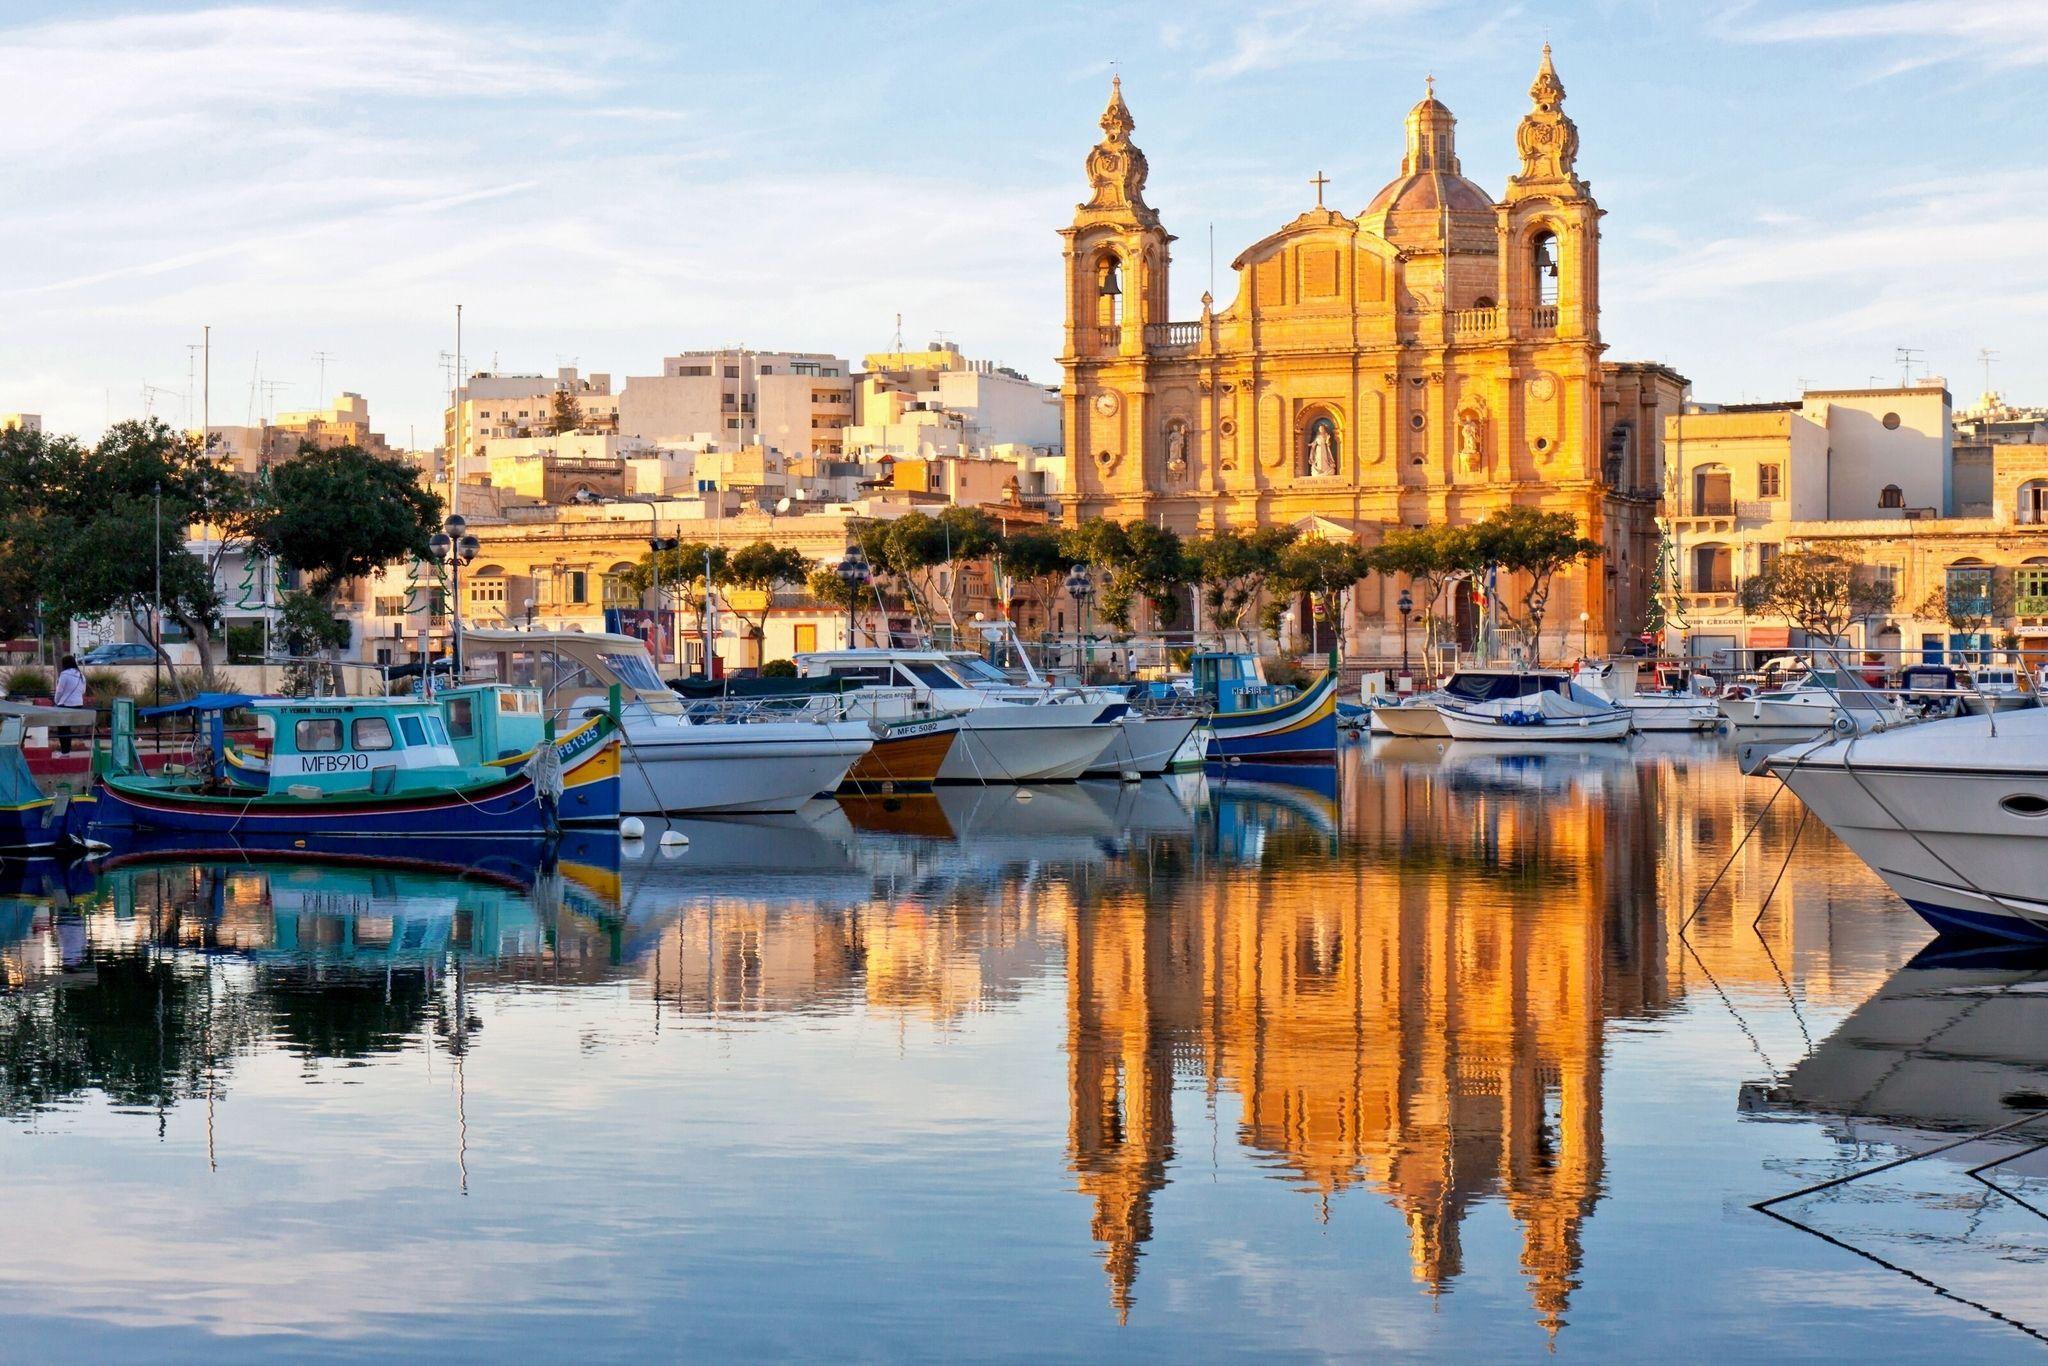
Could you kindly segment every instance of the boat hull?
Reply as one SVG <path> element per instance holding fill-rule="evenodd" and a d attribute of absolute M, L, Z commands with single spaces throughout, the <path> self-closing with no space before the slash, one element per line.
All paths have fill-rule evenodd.
<path fill-rule="evenodd" d="M 941 783 L 988 784 L 1073 781 L 1081 777 L 1115 740 L 1121 729 L 1115 722 L 1096 722 L 1096 709 L 1085 705 L 990 705 L 966 713 L 959 738 L 940 769 Z"/>
<path fill-rule="evenodd" d="M 2020 813 L 2048 809 L 2048 771 L 1907 768 L 1858 762 L 1848 769 L 1839 762 L 1839 744 L 1811 753 L 1800 747 L 1773 755 L 1768 764 L 1828 828 L 1938 932 L 2048 942 L 2048 835 L 2041 816 Z"/>
<path fill-rule="evenodd" d="M 1414 703 L 1375 709 L 1369 723 L 1375 733 L 1404 738 L 1446 738 L 1449 734 L 1434 703 Z"/>
<path fill-rule="evenodd" d="M 873 747 L 873 735 L 863 722 L 787 723 L 774 722 L 661 726 L 657 731 L 626 729 L 620 808 L 627 814 L 670 815 L 697 813 L 777 813 L 795 811 L 818 794 L 836 790 L 853 764 Z"/>
<path fill-rule="evenodd" d="M 1328 672 L 1300 695 L 1276 706 L 1243 712 L 1218 712 L 1210 718 L 1211 736 L 1208 753 L 1209 760 L 1322 761 L 1334 759 L 1339 741 L 1336 719 L 1336 675 Z"/>
<path fill-rule="evenodd" d="M 1709 701 L 1692 702 L 1666 698 L 1649 698 L 1639 695 L 1622 701 L 1633 718 L 1636 731 L 1647 733 L 1693 733 L 1715 729 L 1723 718 L 1716 705 Z"/>
<path fill-rule="evenodd" d="M 886 726 L 870 750 L 852 765 L 839 787 L 840 792 L 859 794 L 874 792 L 891 793 L 929 789 L 938 779 L 939 773 L 960 732 L 960 724 L 957 716 Z"/>
<path fill-rule="evenodd" d="M 527 773 L 470 788 L 378 797 L 353 795 L 300 800 L 253 796 L 210 797 L 157 791 L 114 777 L 103 777 L 96 786 L 90 837 L 118 847 L 123 837 L 139 831 L 220 838 L 246 843 L 305 840 L 365 849 L 397 839 L 535 839 L 548 833 L 554 819 Z"/>
<path fill-rule="evenodd" d="M 1115 777 L 1130 771 L 1145 776 L 1158 776 L 1168 771 L 1175 757 L 1200 722 L 1199 716 L 1142 716 L 1127 713 L 1117 724 L 1120 733 L 1086 771 L 1090 775 Z"/>

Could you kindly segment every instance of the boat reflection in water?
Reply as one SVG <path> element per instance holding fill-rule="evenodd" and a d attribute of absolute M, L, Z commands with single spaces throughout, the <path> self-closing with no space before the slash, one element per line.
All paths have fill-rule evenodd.
<path fill-rule="evenodd" d="M 1141 1345 L 1195 1356 L 1220 1344 L 1300 1350 L 1322 1320 L 1356 1309 L 1451 1349 L 1536 1345 L 1568 1329 L 1591 1355 L 1627 1356 L 1643 1289 L 1692 1274 L 1732 1299 L 1761 1276 L 1799 1296 L 1810 1239 L 1726 1212 L 1772 1166 L 1831 1148 L 1816 1124 L 1761 1124 L 1729 1114 L 1730 1050 L 1817 1043 L 1748 1113 L 1856 1120 L 1854 1138 L 1908 1146 L 2021 1110 L 2048 1089 L 2028 1009 L 2048 1004 L 2002 968 L 1901 966 L 1924 941 L 1916 922 L 1844 850 L 1811 832 L 1778 878 L 1798 817 L 1709 740 L 1649 747 L 1373 742 L 1328 768 L 1220 766 L 1207 775 L 819 802 L 787 815 L 650 823 L 644 840 L 575 836 L 510 876 L 185 859 L 128 862 L 77 888 L 38 882 L 1 901 L 0 1112 L 36 1115 L 95 1094 L 158 1114 L 224 1093 L 260 1053 L 355 1059 L 410 1052 L 501 1062 L 491 1141 L 462 1151 L 464 1179 L 484 1167 L 518 1197 L 495 1209 L 521 1250 L 515 1267 L 489 1238 L 467 1244 L 496 1284 L 551 1298 L 581 1291 L 545 1268 L 596 1246 L 618 1257 L 621 1297 L 652 1306 L 681 1278 L 728 1287 L 732 1263 L 789 1267 L 781 1309 L 804 1336 L 767 1343 L 737 1317 L 698 1325 L 710 1342 L 762 1354 L 902 1321 L 971 1356 L 1016 1347 L 957 1313 L 963 1266 L 1033 1290 L 989 1309 L 1001 1323 L 1044 1306 L 1079 1356 Z M 1293 1319 L 1202 1259 L 1239 1245 L 1315 1289 Z M 401 1068 L 350 1075 L 407 1121 L 450 1101 Z M 554 1161 L 621 1181 L 631 1208 L 553 1185 L 512 1183 Z M 1641 1173 L 1684 1168 L 1712 1222 L 1688 1227 Z M 190 1284 L 213 1274 L 153 1224 L 126 1231 Z M 820 1261 L 863 1276 L 876 1318 L 849 1324 Z M 1705 1096 L 1728 1127 L 1698 1139 L 1669 1116 Z M 457 1240 L 468 1234 L 425 1198 L 408 1215 Z M 1756 849 L 1715 881 L 1736 837 L 1756 823 Z"/>

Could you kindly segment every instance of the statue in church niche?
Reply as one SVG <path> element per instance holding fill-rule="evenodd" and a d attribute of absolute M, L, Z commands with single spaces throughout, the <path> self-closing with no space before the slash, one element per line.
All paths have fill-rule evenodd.
<path fill-rule="evenodd" d="M 1484 459 L 1482 447 L 1483 429 L 1483 418 L 1476 409 L 1466 409 L 1457 416 L 1457 454 L 1463 468 L 1469 471 L 1477 471 L 1483 465 Z"/>
<path fill-rule="evenodd" d="M 1311 477 L 1336 476 L 1339 472 L 1335 423 L 1328 417 L 1319 417 L 1308 428 L 1305 450 L 1305 473 Z"/>
<path fill-rule="evenodd" d="M 1183 423 L 1176 421 L 1168 425 L 1166 433 L 1166 470 L 1169 475 L 1176 477 L 1184 476 L 1188 468 L 1186 427 Z"/>

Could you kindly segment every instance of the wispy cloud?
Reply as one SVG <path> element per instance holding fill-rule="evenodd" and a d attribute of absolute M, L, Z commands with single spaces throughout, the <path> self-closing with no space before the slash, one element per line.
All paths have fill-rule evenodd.
<path fill-rule="evenodd" d="M 1846 5 L 1771 18 L 1737 34 L 1752 41 L 1774 43 L 1864 42 L 1886 45 L 1891 57 L 1881 74 L 1892 74 L 1940 62 L 1965 61 L 2003 68 L 2048 64 L 2048 4 L 2040 0 L 1892 0 L 1888 3 Z"/>
<path fill-rule="evenodd" d="M 0 152 L 29 155 L 95 155 L 189 139 L 255 110 L 304 112 L 338 100 L 466 99 L 580 93 L 593 88 L 590 76 L 550 56 L 539 41 L 499 25 L 459 25 L 395 14 L 332 8 L 251 6 L 67 21 L 0 31 Z"/>
<path fill-rule="evenodd" d="M 1441 0 L 1278 0 L 1256 7 L 1256 18 L 1230 26 L 1222 51 L 1196 71 L 1201 78 L 1225 80 L 1293 65 L 1321 63 L 1356 55 L 1359 43 L 1371 31 L 1384 42 L 1386 24 L 1445 7 Z M 1192 36 L 1184 26 L 1176 26 L 1174 47 L 1186 45 Z"/>

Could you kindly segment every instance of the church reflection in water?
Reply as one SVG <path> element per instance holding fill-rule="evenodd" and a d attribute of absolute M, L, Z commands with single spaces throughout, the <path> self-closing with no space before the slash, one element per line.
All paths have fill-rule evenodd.
<path fill-rule="evenodd" d="M 1326 813 L 1330 838 L 1303 837 L 1305 798 L 1222 789 L 1206 811 L 1203 832 L 1212 848 L 1236 845 L 1252 830 L 1267 835 L 1257 858 L 1238 864 L 1202 863 L 1093 890 L 1076 907 L 1068 932 L 1072 1163 L 1090 1200 L 1117 1311 L 1127 1313 L 1156 1193 L 1173 1158 L 1175 1077 L 1236 1096 L 1240 1140 L 1320 1201 L 1360 1186 L 1392 1200 L 1407 1223 L 1414 1277 L 1434 1294 L 1463 1270 L 1460 1223 L 1475 1200 L 1502 1197 L 1521 1228 L 1522 1266 L 1539 1316 L 1553 1325 L 1564 1313 L 1579 1262 L 1580 1228 L 1601 1192 L 1602 1024 L 1668 1004 L 1652 842 L 1643 838 L 1641 800 L 1617 803 L 1579 787 L 1550 793 L 1486 782 L 1484 774 L 1397 765 Z"/>
<path fill-rule="evenodd" d="M 1415 1282 L 1436 1296 L 1468 1270 L 1462 1233 L 1474 1208 L 1497 1204 L 1513 1219 L 1532 1318 L 1555 1333 L 1580 1282 L 1584 1228 L 1603 1197 L 1606 1033 L 1611 1022 L 1654 1019 L 1694 991 L 1799 993 L 1794 1006 L 1852 1005 L 1875 992 L 1906 955 L 1872 899 L 1837 917 L 1841 863 L 1810 850 L 1780 885 L 1774 874 L 1794 816 L 1774 810 L 1682 941 L 1676 931 L 1767 794 L 1714 750 L 1472 751 L 1393 743 L 1349 761 L 1339 783 L 1234 769 L 1228 778 L 1008 792 L 962 791 L 899 801 L 824 805 L 799 817 L 690 824 L 688 851 L 578 847 L 526 884 L 334 870 L 173 865 L 16 889 L 0 954 L 0 1020 L 16 1040 L 0 1108 L 18 1114 L 86 1090 L 161 1105 L 224 1088 L 236 1054 L 269 1047 L 338 1058 L 412 1047 L 486 1047 L 459 993 L 525 983 L 626 983 L 635 1006 L 699 1029 L 787 1014 L 891 1013 L 954 1030 L 978 1012 L 1039 1008 L 1062 998 L 1067 1082 L 1066 1155 L 1119 1319 L 1132 1312 L 1147 1244 L 1164 1237 L 1153 1203 L 1177 1172 L 1178 1113 L 1221 1115 L 1254 1165 L 1315 1201 L 1318 1217 L 1337 1221 L 1360 1196 L 1397 1209 Z M 1770 913 L 1750 928 L 1766 888 L 1777 888 Z"/>

